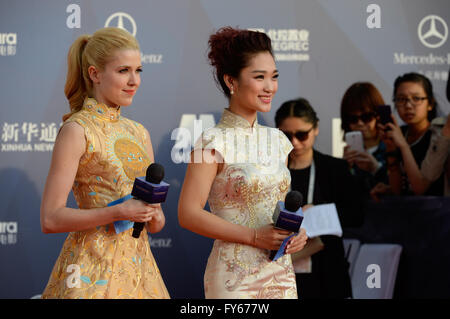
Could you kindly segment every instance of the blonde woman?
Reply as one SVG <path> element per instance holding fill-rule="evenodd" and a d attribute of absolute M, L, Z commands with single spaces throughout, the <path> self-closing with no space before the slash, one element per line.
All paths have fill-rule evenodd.
<path fill-rule="evenodd" d="M 145 175 L 146 168 L 154 161 L 153 149 L 148 131 L 140 124 L 121 116 L 121 107 L 129 106 L 140 84 L 141 63 L 139 45 L 135 38 L 126 31 L 116 28 L 103 28 L 91 35 L 81 35 L 72 45 L 68 54 L 68 69 L 65 91 L 71 112 L 63 117 L 64 122 L 56 140 L 41 205 L 41 228 L 44 233 L 56 233 L 69 232 L 41 298 L 170 298 L 150 249 L 147 233 L 143 231 L 137 240 L 131 236 L 132 229 L 116 234 L 113 222 L 121 220 L 127 220 L 146 223 L 146 230 L 152 233 L 159 232 L 165 224 L 165 218 L 160 205 L 151 205 L 132 199 L 111 207 L 107 204 L 130 194 L 135 177 Z M 66 207 L 66 201 L 72 187 L 79 209 Z"/>

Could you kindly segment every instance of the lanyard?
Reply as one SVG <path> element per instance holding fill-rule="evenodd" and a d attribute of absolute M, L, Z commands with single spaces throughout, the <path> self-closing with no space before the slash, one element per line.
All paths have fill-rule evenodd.
<path fill-rule="evenodd" d="M 310 168 L 309 183 L 308 188 L 307 203 L 305 204 L 311 204 L 313 203 L 313 199 L 315 183 L 315 166 L 314 161 L 313 159 Z M 289 191 L 291 191 L 291 185 L 289 188 Z"/>
<path fill-rule="evenodd" d="M 314 159 L 311 164 L 310 171 L 309 182 L 307 200 L 307 204 L 312 204 L 313 202 L 314 189 L 315 177 L 315 168 Z"/>

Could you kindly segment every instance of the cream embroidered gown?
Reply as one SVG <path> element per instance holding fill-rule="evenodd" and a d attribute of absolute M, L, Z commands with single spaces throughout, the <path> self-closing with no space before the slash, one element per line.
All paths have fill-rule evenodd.
<path fill-rule="evenodd" d="M 149 246 L 147 231 L 142 231 L 138 240 L 132 237 L 132 228 L 116 235 L 113 223 L 91 229 L 69 233 L 41 298 L 170 298 Z M 86 140 L 86 151 L 80 161 L 73 188 L 73 192 L 80 209 L 86 209 L 104 207 L 109 203 L 130 194 L 136 177 L 144 176 L 150 161 L 145 149 L 146 137 L 143 125 L 120 116 L 120 109 L 114 110 L 90 98 L 85 100 L 82 110 L 72 115 L 66 122 L 75 122 L 84 127 Z"/>
<path fill-rule="evenodd" d="M 212 213 L 230 222 L 255 228 L 272 223 L 272 215 L 277 202 L 284 199 L 290 184 L 290 174 L 286 166 L 287 156 L 292 148 L 292 144 L 278 129 L 261 126 L 255 121 L 253 127 L 243 118 L 225 109 L 220 121 L 215 127 L 205 131 L 194 147 L 194 151 L 202 149 L 213 149 L 220 153 L 224 159 L 224 168 L 216 177 L 212 185 L 208 200 Z M 290 255 L 285 255 L 273 263 L 269 258 L 270 251 L 241 244 L 215 240 L 212 250 L 208 259 L 204 277 L 205 297 L 233 299 L 242 298 L 297 298 L 296 280 Z"/>

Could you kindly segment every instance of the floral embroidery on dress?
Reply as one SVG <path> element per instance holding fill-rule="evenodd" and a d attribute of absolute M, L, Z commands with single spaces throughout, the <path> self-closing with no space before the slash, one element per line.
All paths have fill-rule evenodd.
<path fill-rule="evenodd" d="M 258 125 L 257 119 L 252 126 L 243 118 L 225 109 L 220 122 L 213 128 L 205 131 L 193 149 L 213 149 L 221 153 L 225 160 L 222 171 L 217 175 L 212 185 L 208 200 L 212 213 L 230 222 L 253 228 L 257 228 L 272 223 L 272 215 L 277 202 L 283 201 L 290 185 L 290 173 L 286 166 L 286 159 L 293 146 L 278 129 Z M 269 251 L 245 245 L 215 240 L 205 272 L 205 297 L 210 298 L 297 298 L 295 275 L 290 255 L 286 255 L 274 262 L 269 260 Z M 278 151 L 275 163 L 261 159 L 260 145 L 265 149 Z M 249 141 L 256 141 L 256 143 L 245 143 L 240 146 L 242 135 Z M 240 135 L 233 139 L 226 135 L 231 132 Z M 235 158 L 242 160 L 233 162 L 226 160 Z M 233 152 L 238 152 L 238 156 L 230 156 Z"/>
<path fill-rule="evenodd" d="M 136 239 L 131 236 L 132 229 L 118 234 L 115 233 L 114 225 L 110 224 L 83 231 L 71 232 L 65 241 L 42 297 L 51 298 L 170 298 L 149 246 L 147 232 L 142 232 L 140 238 Z M 150 161 L 145 149 L 145 135 L 143 125 L 120 116 L 120 109 L 111 109 L 93 99 L 87 98 L 84 103 L 83 109 L 71 116 L 66 122 L 75 122 L 84 127 L 87 147 L 81 159 L 72 189 L 79 208 L 87 209 L 106 206 L 113 201 L 130 194 L 135 177 L 144 176 Z M 78 265 L 80 270 L 79 285 L 73 287 L 67 281 L 73 273 L 68 271 L 68 265 Z"/>

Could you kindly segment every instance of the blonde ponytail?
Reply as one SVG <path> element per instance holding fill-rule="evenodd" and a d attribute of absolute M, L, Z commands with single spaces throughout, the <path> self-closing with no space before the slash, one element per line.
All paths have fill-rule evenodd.
<path fill-rule="evenodd" d="M 85 97 L 92 97 L 93 91 L 93 83 L 89 76 L 88 70 L 89 66 L 94 66 L 99 70 L 104 70 L 105 66 L 118 49 L 132 49 L 139 50 L 139 45 L 136 39 L 128 32 L 119 28 L 107 27 L 97 31 L 91 36 L 86 34 L 78 37 L 69 49 L 68 58 L 68 71 L 64 91 L 69 103 L 71 112 L 63 116 L 63 121 L 67 120 L 71 115 L 81 110 Z"/>
<path fill-rule="evenodd" d="M 83 102 L 87 94 L 87 90 L 83 76 L 82 62 L 84 49 L 90 37 L 89 35 L 85 34 L 77 38 L 70 48 L 68 54 L 68 68 L 66 81 L 64 91 L 69 103 L 71 112 L 63 116 L 63 121 L 64 121 L 82 108 Z"/>

